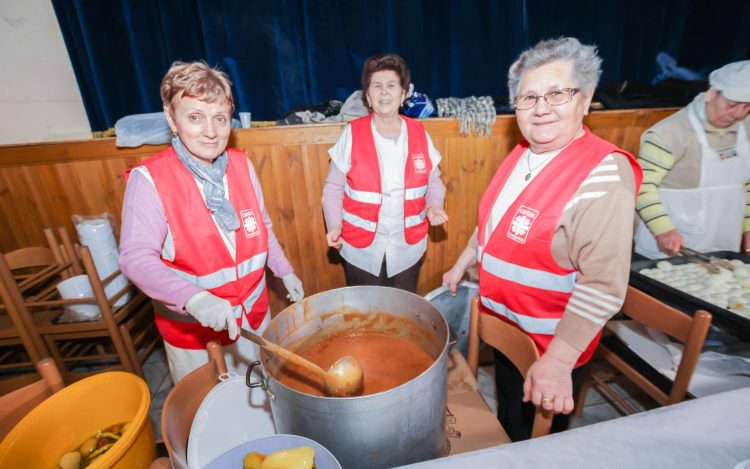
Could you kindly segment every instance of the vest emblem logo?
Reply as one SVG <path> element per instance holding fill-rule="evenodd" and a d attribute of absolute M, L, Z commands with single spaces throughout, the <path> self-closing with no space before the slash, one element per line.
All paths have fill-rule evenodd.
<path fill-rule="evenodd" d="M 250 208 L 241 212 L 242 224 L 247 238 L 251 238 L 255 236 L 260 234 L 259 227 L 253 212 Z"/>
<path fill-rule="evenodd" d="M 426 162 L 423 154 L 413 154 L 412 157 L 416 173 L 425 173 L 426 171 Z"/>
<path fill-rule="evenodd" d="M 523 206 L 521 206 L 518 210 L 511 223 L 507 236 L 511 239 L 524 245 L 527 237 L 527 236 L 535 220 L 538 216 L 539 212 L 533 209 Z"/>

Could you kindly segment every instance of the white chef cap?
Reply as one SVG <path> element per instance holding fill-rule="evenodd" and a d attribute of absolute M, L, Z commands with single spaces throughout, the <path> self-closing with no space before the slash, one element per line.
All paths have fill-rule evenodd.
<path fill-rule="evenodd" d="M 746 60 L 729 64 L 712 72 L 709 77 L 710 88 L 720 91 L 725 98 L 731 101 L 750 103 L 750 60 Z"/>

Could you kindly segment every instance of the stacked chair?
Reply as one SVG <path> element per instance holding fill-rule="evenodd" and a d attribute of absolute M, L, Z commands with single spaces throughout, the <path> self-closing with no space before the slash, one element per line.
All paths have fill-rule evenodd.
<path fill-rule="evenodd" d="M 127 371 L 145 377 L 141 366 L 160 338 L 154 322 L 151 301 L 129 282 L 118 292 L 108 299 L 104 288 L 122 273 L 119 269 L 108 277 L 100 280 L 89 248 L 74 246 L 64 226 L 58 229 L 60 244 L 51 229 L 44 230 L 50 248 L 25 248 L 0 256 L 0 296 L 8 319 L 0 332 L 0 345 L 22 344 L 29 360 L 7 365 L 12 366 L 28 365 L 48 357 L 53 359 L 65 383 L 70 384 L 91 375 L 107 371 Z M 57 290 L 56 285 L 74 275 L 86 275 L 94 293 L 94 297 L 72 300 L 63 300 Z M 102 316 L 95 320 L 76 322 L 61 322 L 60 318 L 64 307 L 73 304 L 97 304 Z M 114 306 L 120 297 L 132 291 L 132 299 L 120 306 Z M 33 375 L 18 381 L 22 386 L 39 378 Z M 3 387 L 4 379 L 0 384 L 0 393 L 7 393 L 13 385 Z M 0 352 L 0 370 L 4 366 Z"/>

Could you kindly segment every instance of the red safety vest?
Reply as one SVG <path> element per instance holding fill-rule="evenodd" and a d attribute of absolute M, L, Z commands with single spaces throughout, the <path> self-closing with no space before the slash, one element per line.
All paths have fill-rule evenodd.
<path fill-rule="evenodd" d="M 351 122 L 352 139 L 351 168 L 348 172 L 343 207 L 343 221 L 342 238 L 351 246 L 362 249 L 371 245 L 375 237 L 380 209 L 382 202 L 382 191 L 379 162 L 371 125 L 373 114 Z M 428 230 L 425 195 L 427 191 L 432 164 L 429 157 L 426 133 L 422 123 L 406 117 L 400 116 L 406 123 L 408 134 L 408 153 L 405 167 L 404 220 L 405 239 L 408 244 L 416 244 L 425 238 Z"/>
<path fill-rule="evenodd" d="M 551 245 L 556 226 L 567 203 L 593 169 L 609 154 L 615 152 L 623 154 L 629 158 L 636 180 L 636 195 L 642 180 L 642 169 L 633 156 L 591 133 L 585 126 L 585 135 L 575 140 L 546 166 L 523 191 L 505 213 L 487 242 L 485 238 L 486 225 L 496 200 L 519 160 L 530 145 L 524 140 L 512 151 L 499 168 L 479 204 L 478 249 L 480 297 L 480 312 L 494 315 L 519 327 L 533 339 L 541 354 L 545 351 L 565 310 L 575 285 L 577 271 L 561 268 L 551 255 Z M 583 364 L 592 356 L 600 337 L 600 332 L 579 358 L 576 366 Z"/>
<path fill-rule="evenodd" d="M 268 248 L 268 235 L 250 177 L 247 157 L 239 150 L 227 149 L 229 159 L 226 172 L 230 200 L 242 225 L 235 233 L 236 261 L 232 259 L 190 172 L 179 159 L 172 146 L 141 163 L 147 168 L 161 199 L 174 241 L 175 257 L 173 261 L 162 258 L 162 262 L 178 276 L 230 302 L 234 310 L 238 326 L 243 322 L 241 314 L 245 314 L 251 327 L 258 328 L 268 311 L 268 299 L 264 271 Z M 226 330 L 217 332 L 198 323 L 187 323 L 170 320 L 156 314 L 156 324 L 164 339 L 171 345 L 185 349 L 204 349 L 210 340 L 219 340 L 224 346 L 233 343 Z"/>

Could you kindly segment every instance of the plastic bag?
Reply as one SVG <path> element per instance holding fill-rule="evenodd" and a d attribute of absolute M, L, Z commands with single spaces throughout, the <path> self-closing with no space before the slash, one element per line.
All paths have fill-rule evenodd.
<path fill-rule="evenodd" d="M 78 236 L 81 245 L 89 248 L 100 279 L 104 280 L 119 269 L 119 251 L 117 239 L 119 238 L 115 221 L 112 215 L 106 212 L 97 216 L 87 216 L 73 215 L 72 220 L 75 226 Z M 125 275 L 121 274 L 104 286 L 105 293 L 109 299 L 127 285 L 128 281 Z M 114 306 L 122 306 L 130 300 L 130 291 L 118 299 Z"/>
<path fill-rule="evenodd" d="M 170 128 L 163 111 L 155 113 L 141 114 L 126 116 L 118 120 L 115 124 L 116 142 L 116 146 L 121 147 L 137 147 L 147 143 L 152 145 L 170 143 L 173 137 L 173 134 Z M 241 128 L 240 121 L 233 118 L 231 126 L 232 129 Z"/>
<path fill-rule="evenodd" d="M 115 123 L 116 143 L 117 147 L 136 147 L 146 144 L 162 144 L 171 142 L 173 135 L 163 112 L 158 113 L 140 114 L 127 116 L 120 119 Z"/>
<path fill-rule="evenodd" d="M 403 106 L 404 114 L 409 117 L 414 118 L 427 118 L 438 114 L 437 113 L 431 101 L 427 95 L 415 91 L 404 101 Z"/>

